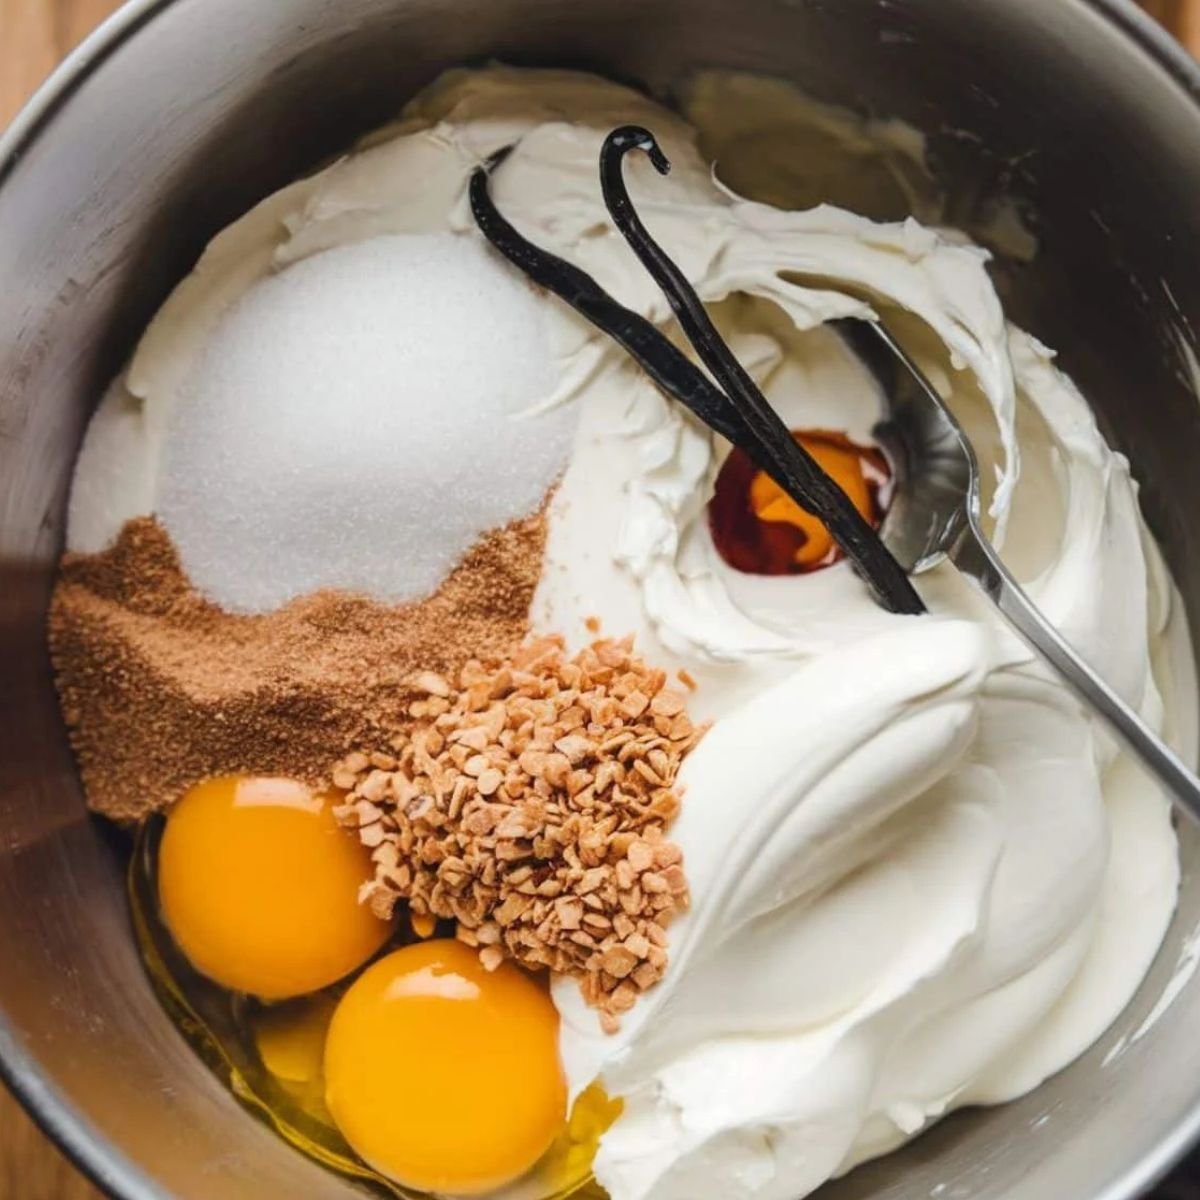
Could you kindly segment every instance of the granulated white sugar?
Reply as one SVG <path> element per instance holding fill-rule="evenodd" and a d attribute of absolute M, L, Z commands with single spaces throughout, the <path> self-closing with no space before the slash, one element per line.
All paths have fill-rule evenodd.
<path fill-rule="evenodd" d="M 522 416 L 554 393 L 557 378 L 550 322 L 559 318 L 521 276 L 475 236 L 441 234 L 381 237 L 323 252 L 255 285 L 223 319 L 196 364 L 170 419 L 156 511 L 178 546 L 184 567 L 197 587 L 230 611 L 265 611 L 303 593 L 329 587 L 355 590 L 392 602 L 429 594 L 480 534 L 534 510 L 566 464 L 575 422 L 570 407 Z"/>

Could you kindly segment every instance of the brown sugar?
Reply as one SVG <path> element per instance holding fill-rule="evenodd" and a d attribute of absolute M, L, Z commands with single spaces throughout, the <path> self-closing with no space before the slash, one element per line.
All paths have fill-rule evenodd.
<path fill-rule="evenodd" d="M 681 805 L 675 780 L 681 761 L 702 734 L 687 717 L 684 694 L 666 687 L 665 672 L 650 667 L 633 653 L 632 639 L 599 641 L 569 659 L 560 639 L 545 637 L 488 666 L 475 660 L 446 675 L 424 670 L 416 681 L 424 695 L 409 706 L 410 723 L 387 743 L 368 743 L 331 767 L 332 782 L 348 794 L 337 814 L 371 850 L 376 874 L 361 892 L 378 916 L 389 918 L 398 902 L 406 901 L 418 931 L 431 932 L 431 917 L 455 920 L 458 938 L 479 949 L 484 966 L 493 970 L 506 958 L 580 979 L 585 1000 L 601 1009 L 607 1030 L 667 969 L 665 925 L 689 903 L 681 852 L 665 836 Z"/>
<path fill-rule="evenodd" d="M 409 605 L 387 605 L 360 595 L 329 591 L 304 596 L 269 614 L 228 614 L 191 587 L 166 530 L 150 517 L 129 521 L 112 547 L 99 555 L 65 555 L 49 613 L 49 641 L 62 705 L 90 807 L 116 820 L 136 820 L 173 802 L 192 782 L 221 773 L 282 773 L 317 784 L 334 760 L 356 745 L 395 733 L 395 718 L 415 697 L 413 676 L 420 671 L 454 672 L 472 657 L 501 657 L 526 635 L 530 603 L 541 572 L 546 523 L 540 512 L 482 536 L 433 595 Z"/>

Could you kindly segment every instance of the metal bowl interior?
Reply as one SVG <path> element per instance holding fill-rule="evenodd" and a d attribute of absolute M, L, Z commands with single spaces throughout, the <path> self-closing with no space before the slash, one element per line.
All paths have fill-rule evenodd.
<path fill-rule="evenodd" d="M 90 408 L 151 314 L 212 233 L 256 200 L 384 120 L 445 66 L 497 57 L 519 63 L 584 66 L 664 92 L 694 67 L 720 65 L 787 76 L 820 98 L 908 120 L 929 134 L 933 159 L 965 216 L 999 192 L 1016 198 L 1031 218 L 1042 249 L 1033 262 L 998 265 L 1012 315 L 1056 348 L 1143 479 L 1146 508 L 1195 615 L 1200 615 L 1200 401 L 1200 271 L 1200 74 L 1124 0 L 489 0 L 311 0 L 249 5 L 237 0 L 136 0 L 75 54 L 0 143 L 0 660 L 0 947 L 0 1064 L 7 1079 L 49 1130 L 105 1188 L 130 1200 L 264 1200 L 300 1195 L 338 1200 L 358 1193 L 290 1150 L 247 1116 L 192 1055 L 153 999 L 128 930 L 119 839 L 85 814 L 51 686 L 42 630 L 72 462 Z M 1191 953 L 1200 912 L 1196 838 L 1187 836 L 1181 910 L 1154 971 L 1128 1012 L 1087 1056 L 1031 1096 L 1004 1108 L 956 1116 L 908 1148 L 826 1189 L 828 1200 L 974 1197 L 978 1200 L 1127 1200 L 1169 1165 L 1200 1128 L 1200 983 L 1188 982 L 1148 1030 L 1140 1028 Z"/>

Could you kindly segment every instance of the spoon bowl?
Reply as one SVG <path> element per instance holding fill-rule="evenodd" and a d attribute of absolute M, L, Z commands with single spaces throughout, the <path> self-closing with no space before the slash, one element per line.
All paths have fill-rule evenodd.
<path fill-rule="evenodd" d="M 889 403 L 889 415 L 873 431 L 894 467 L 895 493 L 879 531 L 882 542 L 909 574 L 921 574 L 941 563 L 967 533 L 969 511 L 978 515 L 981 507 L 977 464 L 972 447 L 954 416 L 940 403 L 931 403 L 927 382 L 909 356 L 882 324 L 847 318 L 834 323 L 834 328 L 881 384 Z"/>

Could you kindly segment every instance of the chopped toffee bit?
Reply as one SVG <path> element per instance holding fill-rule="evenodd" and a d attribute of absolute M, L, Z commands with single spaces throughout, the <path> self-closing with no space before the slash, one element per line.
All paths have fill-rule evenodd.
<path fill-rule="evenodd" d="M 558 637 L 530 642 L 501 664 L 468 663 L 455 675 L 421 674 L 416 681 L 425 696 L 408 708 L 414 723 L 384 751 L 355 752 L 332 768 L 332 782 L 348 793 L 337 814 L 372 851 L 376 875 L 363 886 L 362 897 L 380 917 L 390 917 L 398 901 L 408 901 L 415 929 L 431 929 L 431 918 L 456 920 L 459 940 L 479 948 L 482 964 L 493 970 L 505 959 L 578 977 L 586 1001 L 600 1009 L 606 1030 L 663 976 L 667 962 L 665 926 L 689 901 L 681 851 L 665 835 L 681 804 L 675 782 L 681 760 L 703 734 L 685 713 L 685 695 L 666 686 L 666 676 L 634 656 L 631 639 L 598 641 L 569 659 Z"/>

